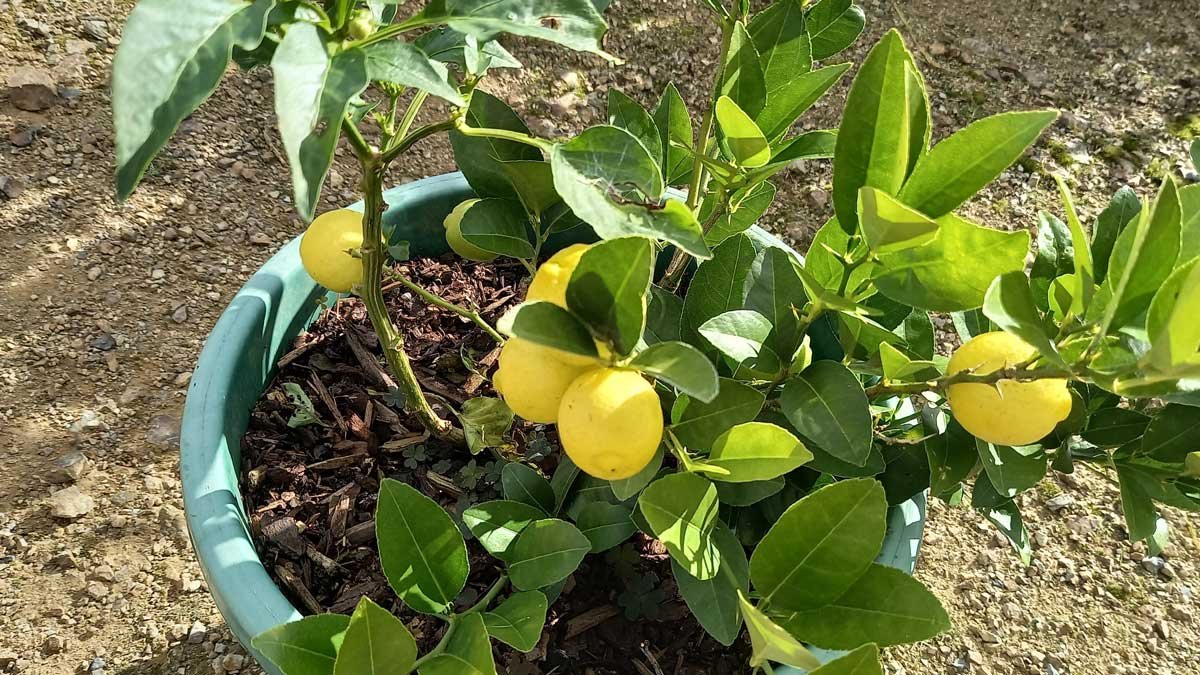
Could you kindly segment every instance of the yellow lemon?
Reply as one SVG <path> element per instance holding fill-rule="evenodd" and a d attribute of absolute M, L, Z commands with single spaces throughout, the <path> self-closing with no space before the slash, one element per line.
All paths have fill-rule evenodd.
<path fill-rule="evenodd" d="M 342 209 L 321 214 L 309 226 L 302 237 L 300 247 L 300 255 L 303 266 L 313 279 L 330 290 L 341 293 L 348 292 L 363 279 L 362 260 L 349 252 L 362 247 L 362 213 Z"/>
<path fill-rule="evenodd" d="M 518 338 L 511 338 L 505 342 L 498 360 L 499 366 L 493 378 L 494 387 L 514 413 L 527 420 L 539 423 L 550 423 L 556 421 L 564 393 L 573 381 L 584 372 L 598 365 L 594 360 L 560 351 Z"/>
<path fill-rule="evenodd" d="M 539 267 L 530 284 L 526 297 L 526 301 L 549 301 L 565 309 L 567 305 L 565 294 L 570 279 L 582 256 L 591 246 L 586 244 L 575 244 L 558 251 Z"/>
<path fill-rule="evenodd" d="M 558 428 L 561 442 L 567 454 L 580 469 L 592 476 L 608 480 L 616 480 L 630 477 L 642 470 L 653 458 L 662 439 L 664 424 L 659 398 L 652 385 L 636 371 L 616 368 L 596 368 L 583 373 L 570 386 L 563 397 L 558 413 Z"/>
<path fill-rule="evenodd" d="M 458 204 L 446 217 L 443 222 L 446 232 L 446 239 L 452 250 L 465 259 L 484 262 L 493 260 L 498 257 L 498 254 L 484 250 L 468 242 L 463 236 L 461 230 L 461 221 L 471 207 L 481 199 L 468 199 Z"/>
<path fill-rule="evenodd" d="M 954 416 L 966 430 L 982 440 L 999 445 L 1016 446 L 1032 444 L 1048 434 L 1071 413 L 1072 400 L 1066 379 L 1043 379 L 1026 382 L 1003 380 L 995 384 L 965 383 L 950 385 L 948 392 L 948 401 Z M 1036 354 L 1035 348 L 1014 335 L 1001 331 L 977 335 L 956 350 L 949 361 L 948 374 L 966 370 L 981 375 L 1025 362 Z"/>

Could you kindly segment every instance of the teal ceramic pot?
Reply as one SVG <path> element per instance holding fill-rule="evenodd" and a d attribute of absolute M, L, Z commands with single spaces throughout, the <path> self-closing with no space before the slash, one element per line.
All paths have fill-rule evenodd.
<path fill-rule="evenodd" d="M 248 425 L 249 413 L 275 375 L 275 364 L 290 348 L 293 339 L 317 317 L 319 298 L 327 293 L 307 275 L 300 262 L 298 237 L 280 250 L 238 292 L 209 335 L 191 381 L 184 413 L 181 438 L 181 470 L 185 508 L 190 536 L 211 593 L 229 628 L 248 650 L 252 637 L 278 624 L 302 617 L 276 586 L 259 559 L 253 543 L 239 489 L 240 443 Z M 413 256 L 436 256 L 447 252 L 441 221 L 457 203 L 474 195 L 460 173 L 426 178 L 386 192 L 385 230 L 393 241 L 408 240 Z M 924 522 L 925 501 L 921 496 L 892 510 L 881 562 L 912 572 Z M 816 354 L 837 358 L 840 352 L 829 328 L 813 336 Z M 750 234 L 761 242 L 787 248 L 781 241 L 756 227 Z M 268 673 L 282 675 L 265 663 Z"/>

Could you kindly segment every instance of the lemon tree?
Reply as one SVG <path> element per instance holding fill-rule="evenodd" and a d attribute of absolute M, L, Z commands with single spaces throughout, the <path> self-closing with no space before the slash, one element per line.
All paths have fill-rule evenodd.
<path fill-rule="evenodd" d="M 279 127 L 300 216 L 312 220 L 337 143 L 345 141 L 362 167 L 363 213 L 333 211 L 315 220 L 299 246 L 306 270 L 326 289 L 360 295 L 410 415 L 430 433 L 471 453 L 492 452 L 502 463 L 502 499 L 467 505 L 459 520 L 409 484 L 382 479 L 375 522 L 381 565 L 396 595 L 413 611 L 440 616 L 447 627 L 436 646 L 420 656 L 406 626 L 366 599 L 351 616 L 321 615 L 278 626 L 253 641 L 257 652 L 287 673 L 496 673 L 493 640 L 524 651 L 538 644 L 549 605 L 587 555 L 615 547 L 639 531 L 662 542 L 681 597 L 710 636 L 727 646 L 748 634 L 752 673 L 783 663 L 813 672 L 879 672 L 878 647 L 927 639 L 949 627 L 946 611 L 922 583 L 878 563 L 889 509 L 924 491 L 953 502 L 966 501 L 1005 535 L 1026 563 L 1034 552 L 1017 500 L 1047 475 L 1086 465 L 1117 482 L 1129 536 L 1157 554 L 1170 536 L 1159 505 L 1200 511 L 1200 186 L 1179 187 L 1169 175 L 1151 196 L 1123 188 L 1094 220 L 1081 221 L 1066 181 L 1061 179 L 1062 209 L 1002 230 L 964 216 L 959 208 L 1023 156 L 1058 115 L 1053 109 L 1003 113 L 936 135 L 924 78 L 899 32 L 887 32 L 856 67 L 836 129 L 795 123 L 855 66 L 833 59 L 863 31 L 866 16 L 849 0 L 737 2 L 706 0 L 717 34 L 716 72 L 703 104 L 690 110 L 672 83 L 647 107 L 626 92 L 610 91 L 605 122 L 555 142 L 534 136 L 516 111 L 478 86 L 491 69 L 520 65 L 495 39 L 505 33 L 604 56 L 604 19 L 591 0 L 437 1 L 423 7 L 354 0 L 198 0 L 182 10 L 169 0 L 141 0 L 130 16 L 113 68 L 118 197 L 127 197 L 174 130 L 216 87 L 230 61 L 273 69 Z M 388 268 L 388 252 L 405 248 L 384 231 L 382 187 L 390 165 L 419 142 L 444 132 L 474 196 L 446 215 L 441 225 L 452 257 L 524 266 L 530 277 L 528 295 L 493 327 L 474 308 L 455 306 Z M 385 277 L 468 320 L 502 344 L 491 396 L 472 397 L 444 418 L 428 401 L 382 298 Z M 832 212 L 803 257 L 752 226 L 771 206 L 783 170 L 800 159 L 832 164 Z M 501 570 L 488 590 L 463 609 L 471 545 L 489 552 Z M 530 431 L 558 440 L 561 450 L 538 462 L 523 462 L 511 450 Z M 429 96 L 444 99 L 448 111 L 419 126 Z M 850 651 L 822 666 L 810 646 Z"/>

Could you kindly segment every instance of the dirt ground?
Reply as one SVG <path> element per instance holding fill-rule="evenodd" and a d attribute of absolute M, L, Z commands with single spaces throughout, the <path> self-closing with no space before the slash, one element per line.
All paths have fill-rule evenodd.
<path fill-rule="evenodd" d="M 88 672 L 130 675 L 255 672 L 216 614 L 187 544 L 177 477 L 178 420 L 194 360 L 220 311 L 251 272 L 302 228 L 289 203 L 289 182 L 273 120 L 269 72 L 231 74 L 205 108 L 188 120 L 129 203 L 115 204 L 107 73 L 130 1 L 0 0 L 0 85 L 31 74 L 52 79 L 58 93 L 38 113 L 21 110 L 5 85 L 0 97 L 0 671 L 52 675 Z M 930 82 L 939 137 L 977 117 L 1013 108 L 1058 107 L 1065 114 L 1029 158 L 967 207 L 970 216 L 995 227 L 1032 228 L 1039 208 L 1056 209 L 1050 172 L 1070 172 L 1087 221 L 1123 183 L 1147 194 L 1164 172 L 1186 181 L 1200 179 L 1185 158 L 1186 136 L 1200 132 L 1200 16 L 1193 2 L 1177 0 L 908 0 L 863 0 L 871 28 L 849 57 L 858 62 L 871 41 L 893 25 L 904 32 Z M 934 506 L 918 577 L 937 591 L 954 619 L 955 630 L 927 644 L 887 651 L 889 673 L 1196 674 L 1200 660 L 1199 518 L 1171 512 L 1173 543 L 1163 558 L 1145 560 L 1143 548 L 1125 542 L 1116 489 L 1098 476 L 1079 475 L 1049 480 L 1024 499 L 1023 508 L 1036 537 L 1036 561 L 1025 569 L 973 512 Z M 510 45 L 528 68 L 487 84 L 523 112 L 539 135 L 566 134 L 603 118 L 604 90 L 615 85 L 648 104 L 671 79 L 694 104 L 712 72 L 716 38 L 698 1 L 624 0 L 610 9 L 610 50 L 628 61 L 622 66 L 523 41 Z M 766 226 L 802 244 L 831 211 L 827 165 L 789 169 Z M 446 141 L 420 144 L 392 173 L 396 183 L 454 169 Z M 328 207 L 353 201 L 354 169 L 343 154 L 325 192 Z M 828 126 L 844 97 L 844 85 L 808 119 L 811 127 Z M 73 518 L 52 518 L 52 504 Z"/>

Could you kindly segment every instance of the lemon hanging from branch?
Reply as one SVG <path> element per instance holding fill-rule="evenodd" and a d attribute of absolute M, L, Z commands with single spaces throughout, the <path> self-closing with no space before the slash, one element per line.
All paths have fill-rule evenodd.
<path fill-rule="evenodd" d="M 564 450 L 579 468 L 590 475 L 607 480 L 617 480 L 630 477 L 642 470 L 654 457 L 663 435 L 664 423 L 659 398 L 653 386 L 637 371 L 617 368 L 599 368 L 586 371 L 574 381 L 564 394 L 558 414 L 558 430 Z"/>
<path fill-rule="evenodd" d="M 362 259 L 355 254 L 362 246 L 362 214 L 348 209 L 340 209 L 322 214 L 312 221 L 302 237 L 300 247 L 300 256 L 304 268 L 313 279 L 330 290 L 340 293 L 350 292 L 355 285 L 361 283 L 363 274 Z"/>

